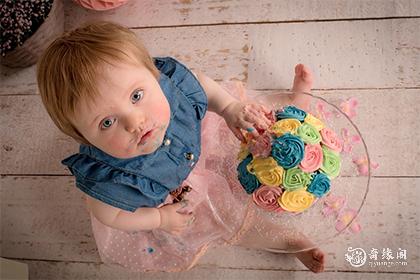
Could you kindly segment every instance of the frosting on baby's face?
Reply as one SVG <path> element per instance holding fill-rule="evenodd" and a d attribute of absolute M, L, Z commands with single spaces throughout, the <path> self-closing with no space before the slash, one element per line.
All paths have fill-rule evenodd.
<path fill-rule="evenodd" d="M 97 80 L 97 87 L 100 94 L 92 103 L 80 102 L 76 108 L 73 122 L 81 134 L 93 145 L 108 154 L 117 158 L 130 158 L 151 153 L 158 149 L 162 142 L 170 120 L 170 106 L 155 76 L 144 66 L 133 65 L 122 62 L 116 62 L 103 67 L 103 75 Z"/>

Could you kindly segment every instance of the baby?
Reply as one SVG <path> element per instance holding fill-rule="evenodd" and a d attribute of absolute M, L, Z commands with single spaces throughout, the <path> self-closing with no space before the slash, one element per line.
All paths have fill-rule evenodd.
<path fill-rule="evenodd" d="M 207 164 L 211 150 L 221 154 L 218 162 L 234 162 L 234 151 L 222 152 L 223 143 L 215 142 L 221 130 L 232 131 L 239 140 L 244 140 L 243 130 L 258 136 L 257 129 L 267 129 L 270 124 L 268 108 L 254 102 L 242 102 L 202 73 L 193 73 L 177 60 L 168 57 L 152 58 L 134 33 L 124 27 L 108 22 L 97 22 L 80 27 L 61 36 L 50 45 L 39 62 L 37 76 L 40 94 L 50 116 L 59 129 L 80 143 L 80 152 L 62 161 L 76 178 L 76 186 L 86 194 L 88 208 L 91 215 L 93 231 L 101 258 L 106 263 L 118 264 L 136 271 L 179 271 L 191 268 L 209 247 L 227 244 L 271 250 L 292 246 L 296 249 L 311 248 L 307 251 L 296 253 L 296 257 L 313 272 L 321 272 L 324 268 L 324 253 L 304 237 L 290 239 L 283 245 L 276 236 L 260 236 L 258 229 L 264 228 L 278 236 L 281 229 L 257 215 L 255 209 L 236 179 L 236 173 L 231 171 L 232 164 L 211 170 Z M 297 92 L 309 92 L 312 85 L 312 73 L 302 64 L 296 66 L 293 90 Z M 308 104 L 306 95 L 295 93 L 287 101 L 305 108 Z M 215 126 L 221 119 L 227 123 L 222 126 Z"/>

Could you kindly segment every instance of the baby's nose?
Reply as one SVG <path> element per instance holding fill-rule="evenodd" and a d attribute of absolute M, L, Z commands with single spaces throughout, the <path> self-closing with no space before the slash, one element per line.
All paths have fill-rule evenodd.
<path fill-rule="evenodd" d="M 144 116 L 142 116 L 136 115 L 138 116 L 133 116 L 127 117 L 126 122 L 126 130 L 131 133 L 135 133 L 137 131 L 143 131 L 145 127 L 145 120 Z"/>

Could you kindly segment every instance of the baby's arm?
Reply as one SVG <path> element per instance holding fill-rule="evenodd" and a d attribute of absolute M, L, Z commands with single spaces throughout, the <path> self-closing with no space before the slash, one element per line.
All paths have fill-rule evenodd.
<path fill-rule="evenodd" d="M 218 113 L 216 114 L 222 115 L 222 113 L 227 106 L 236 101 L 236 99 L 232 96 L 216 82 L 207 76 L 200 72 L 199 71 L 196 75 L 200 83 L 205 91 L 207 95 L 208 101 L 208 109 L 213 112 Z"/>
<path fill-rule="evenodd" d="M 192 213 L 188 214 L 181 214 L 176 211 L 186 206 L 185 202 L 168 205 L 158 208 L 145 207 L 139 208 L 134 212 L 127 211 L 114 207 L 92 197 L 86 195 L 88 208 L 99 221 L 108 226 L 125 231 L 150 230 L 160 228 L 174 234 L 178 234 L 188 226 L 192 218 Z"/>
<path fill-rule="evenodd" d="M 87 196 L 87 201 L 88 207 L 94 216 L 102 223 L 111 227 L 127 231 L 144 230 L 148 230 L 160 227 L 160 214 L 158 208 L 139 208 L 134 212 L 125 211 L 121 209 L 112 206 L 94 198 Z"/>

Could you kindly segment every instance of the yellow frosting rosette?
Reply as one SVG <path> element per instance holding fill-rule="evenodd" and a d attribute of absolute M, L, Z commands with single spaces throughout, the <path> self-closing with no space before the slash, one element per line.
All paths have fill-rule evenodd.
<path fill-rule="evenodd" d="M 287 211 L 294 212 L 301 212 L 305 210 L 311 206 L 315 199 L 315 196 L 308 192 L 303 188 L 300 189 L 292 191 L 287 190 L 283 192 L 282 196 L 278 198 L 278 202 L 283 209 Z"/>
<path fill-rule="evenodd" d="M 277 163 L 271 156 L 266 158 L 255 158 L 247 165 L 247 169 L 250 173 L 255 175 L 259 181 L 261 183 L 268 186 L 280 186 L 283 180 L 284 169 L 280 166 Z"/>
<path fill-rule="evenodd" d="M 319 131 L 325 127 L 324 123 L 320 120 L 309 113 L 306 113 L 306 116 L 304 120 L 304 123 L 307 123 L 311 125 L 317 129 Z"/>
<path fill-rule="evenodd" d="M 286 133 L 290 133 L 294 135 L 296 134 L 298 127 L 302 124 L 299 120 L 291 118 L 287 118 L 289 119 L 283 119 L 276 122 L 272 125 L 271 130 L 278 138 Z"/>
<path fill-rule="evenodd" d="M 240 150 L 237 156 L 237 159 L 240 161 L 244 160 L 250 153 L 248 149 L 248 145 L 245 143 L 241 142 L 240 146 Z"/>

